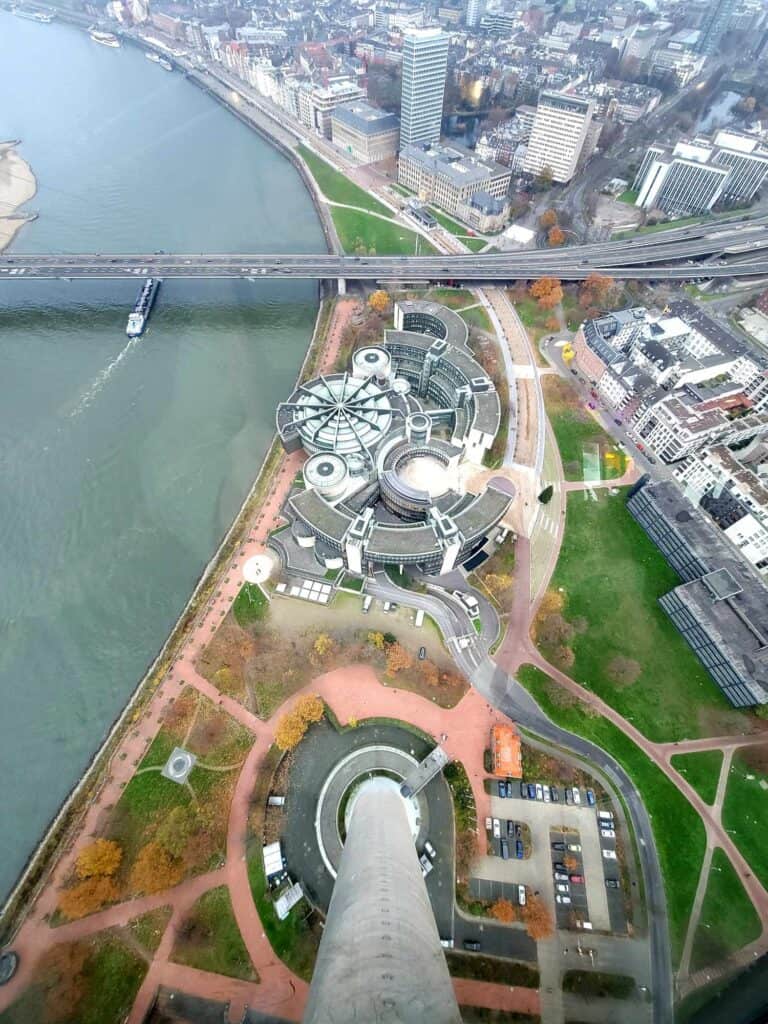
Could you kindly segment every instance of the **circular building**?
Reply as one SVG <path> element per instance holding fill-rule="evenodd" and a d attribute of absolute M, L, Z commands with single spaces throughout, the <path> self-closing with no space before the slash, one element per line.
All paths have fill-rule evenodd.
<path fill-rule="evenodd" d="M 391 372 L 391 357 L 385 348 L 378 346 L 361 348 L 354 353 L 352 361 L 352 374 L 356 379 L 374 377 L 378 379 L 388 379 Z"/>
<path fill-rule="evenodd" d="M 349 476 L 347 461 L 344 457 L 333 452 L 322 452 L 311 456 L 304 465 L 303 472 L 305 485 L 313 487 L 325 498 L 332 501 L 341 497 L 346 490 Z"/>
<path fill-rule="evenodd" d="M 342 455 L 368 450 L 376 447 L 389 430 L 392 422 L 392 408 L 386 392 L 368 377 L 359 379 L 344 373 L 320 377 L 299 386 L 287 401 L 278 405 L 277 426 L 286 451 L 294 451 L 303 448 L 310 453 L 333 452 Z"/>

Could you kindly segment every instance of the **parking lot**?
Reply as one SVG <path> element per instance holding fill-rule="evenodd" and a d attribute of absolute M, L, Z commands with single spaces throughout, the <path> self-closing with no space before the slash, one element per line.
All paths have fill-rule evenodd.
<path fill-rule="evenodd" d="M 627 927 L 620 881 L 620 867 L 616 856 L 616 842 L 612 818 L 598 819 L 598 808 L 583 802 L 579 805 L 564 802 L 561 788 L 559 802 L 520 798 L 520 784 L 514 783 L 509 797 L 499 798 L 495 786 L 491 796 L 491 812 L 494 819 L 498 819 L 500 836 L 494 839 L 491 831 L 491 845 L 496 855 L 482 857 L 476 865 L 470 891 L 479 898 L 495 899 L 498 890 L 518 904 L 516 886 L 523 884 L 532 892 L 539 893 L 554 911 L 558 928 L 575 928 L 586 924 L 595 930 L 626 933 Z M 528 825 L 531 840 L 530 855 L 519 860 L 515 855 L 514 838 L 509 838 L 509 860 L 499 856 L 502 837 L 506 837 L 508 821 Z M 563 865 L 557 874 L 569 876 L 555 880 L 555 864 Z M 606 887 L 606 879 L 616 880 L 618 888 Z M 552 843 L 563 844 L 567 849 L 554 849 Z M 585 880 L 574 882 L 571 875 Z M 558 895 L 567 899 L 555 900 Z"/>

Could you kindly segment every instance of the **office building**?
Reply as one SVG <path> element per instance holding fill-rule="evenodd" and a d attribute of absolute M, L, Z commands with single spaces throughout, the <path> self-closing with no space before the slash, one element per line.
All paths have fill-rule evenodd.
<path fill-rule="evenodd" d="M 704 512 L 691 506 L 671 480 L 653 484 L 641 482 L 628 499 L 627 508 L 683 582 L 658 600 L 660 604 L 733 707 L 747 707 L 768 703 L 768 586 L 756 571 L 740 558 L 736 550 Z"/>
<path fill-rule="evenodd" d="M 299 118 L 302 124 L 328 139 L 332 139 L 332 125 L 331 118 L 335 109 L 342 105 L 364 101 L 366 97 L 366 92 L 349 79 L 341 79 L 325 85 L 317 85 L 310 82 L 301 83 L 298 92 L 298 106 Z"/>
<path fill-rule="evenodd" d="M 698 52 L 700 34 L 696 31 L 684 30 L 672 36 L 664 45 L 653 50 L 649 59 L 649 74 L 651 78 L 668 80 L 673 79 L 678 88 L 683 88 L 702 71 L 706 58 Z"/>
<path fill-rule="evenodd" d="M 465 23 L 468 28 L 477 28 L 484 13 L 485 7 L 485 0 L 465 0 Z"/>
<path fill-rule="evenodd" d="M 705 56 L 712 56 L 717 54 L 721 39 L 728 29 L 735 5 L 735 0 L 710 0 L 709 7 L 702 24 L 698 48 L 700 53 Z"/>
<path fill-rule="evenodd" d="M 402 147 L 398 161 L 398 182 L 417 194 L 421 201 L 434 203 L 451 214 L 459 214 L 460 207 L 468 205 L 476 194 L 483 193 L 490 198 L 500 200 L 503 208 L 493 212 L 503 214 L 511 179 L 511 172 L 509 168 L 487 160 L 482 160 L 470 151 L 458 146 L 444 146 L 437 144 L 430 146 L 406 145 Z"/>
<path fill-rule="evenodd" d="M 448 36 L 438 29 L 423 29 L 406 32 L 403 46 L 401 117 L 400 142 L 402 146 L 421 143 L 428 144 L 438 142 L 440 137 L 444 94 L 447 70 Z"/>
<path fill-rule="evenodd" d="M 551 92 L 541 92 L 523 166 L 524 172 L 531 175 L 539 175 L 548 168 L 551 172 L 553 182 L 566 183 L 575 175 L 587 140 L 594 113 L 594 101 Z"/>
<path fill-rule="evenodd" d="M 384 1020 L 406 1024 L 461 1024 L 461 1018 L 403 801 L 395 781 L 376 776 L 360 785 L 348 813 L 347 835 L 312 978 L 303 1024 L 354 1024 Z"/>
<path fill-rule="evenodd" d="M 681 140 L 672 148 L 655 145 L 648 148 L 632 185 L 638 195 L 635 205 L 644 209 L 660 209 L 669 216 L 676 217 L 707 213 L 718 202 L 747 202 L 753 199 L 768 175 L 768 151 L 760 146 L 758 139 L 738 132 L 719 131 L 712 140 L 700 137 L 691 141 Z"/>
<path fill-rule="evenodd" d="M 395 115 L 381 110 L 365 102 L 340 105 L 331 113 L 331 130 L 333 143 L 350 155 L 359 163 L 366 164 L 393 158 L 397 153 L 399 142 L 399 121 Z"/>

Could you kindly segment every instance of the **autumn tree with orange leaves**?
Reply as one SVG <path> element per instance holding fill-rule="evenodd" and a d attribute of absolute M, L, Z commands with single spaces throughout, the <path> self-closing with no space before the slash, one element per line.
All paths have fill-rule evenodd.
<path fill-rule="evenodd" d="M 521 910 L 522 918 L 529 936 L 536 942 L 547 938 L 553 934 L 554 929 L 551 914 L 541 899 L 533 894 L 529 894 L 526 903 Z"/>
<path fill-rule="evenodd" d="M 539 218 L 539 225 L 544 230 L 550 229 L 556 226 L 558 222 L 558 217 L 557 212 L 552 208 L 548 208 Z"/>
<path fill-rule="evenodd" d="M 183 864 L 178 858 L 174 858 L 163 846 L 156 842 L 149 842 L 141 849 L 131 870 L 130 881 L 132 890 L 149 894 L 173 887 L 180 882 L 184 872 Z"/>
<path fill-rule="evenodd" d="M 565 234 L 559 226 L 555 225 L 549 230 L 547 238 L 549 247 L 557 247 L 562 246 L 565 240 Z"/>
<path fill-rule="evenodd" d="M 411 667 L 413 663 L 413 657 L 400 643 L 393 643 L 387 649 L 387 657 L 386 670 L 388 675 L 394 675 L 403 670 Z"/>
<path fill-rule="evenodd" d="M 389 307 L 390 301 L 390 296 L 385 290 L 378 290 L 373 292 L 369 298 L 368 303 L 371 309 L 380 314 L 386 313 Z"/>
<path fill-rule="evenodd" d="M 496 919 L 504 923 L 511 923 L 517 920 L 517 911 L 515 906 L 511 901 L 504 899 L 499 899 L 490 907 L 490 915 Z"/>
<path fill-rule="evenodd" d="M 123 852 L 119 844 L 113 841 L 100 838 L 84 848 L 77 858 L 75 871 L 79 879 L 84 880 L 91 877 L 100 876 L 112 877 L 119 867 L 122 860 Z"/>
<path fill-rule="evenodd" d="M 612 277 L 593 272 L 581 284 L 579 292 L 579 304 L 584 310 L 593 307 L 604 307 L 610 303 L 616 291 L 616 282 Z"/>
<path fill-rule="evenodd" d="M 63 890 L 59 897 L 58 908 L 62 914 L 71 920 L 82 918 L 103 908 L 106 904 L 114 902 L 120 897 L 117 887 L 111 878 L 104 876 L 92 876 L 67 889 Z"/>
<path fill-rule="evenodd" d="M 561 283 L 558 279 L 551 277 L 543 277 L 532 283 L 528 290 L 530 296 L 536 299 L 540 309 L 551 309 L 563 300 L 563 291 Z"/>
<path fill-rule="evenodd" d="M 275 744 L 283 750 L 293 750 L 303 738 L 310 724 L 320 721 L 324 713 L 324 705 L 322 699 L 316 695 L 306 695 L 301 697 L 293 709 L 282 716 L 277 725 L 275 733 Z"/>

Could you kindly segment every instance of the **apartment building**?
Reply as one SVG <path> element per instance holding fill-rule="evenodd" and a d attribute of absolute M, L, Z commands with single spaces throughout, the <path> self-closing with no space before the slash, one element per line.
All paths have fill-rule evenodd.
<path fill-rule="evenodd" d="M 542 92 L 539 97 L 536 113 L 523 167 L 525 173 L 536 176 L 547 168 L 551 171 L 553 182 L 565 183 L 571 180 L 579 165 L 592 122 L 595 106 L 593 101 L 551 92 Z"/>
<path fill-rule="evenodd" d="M 311 82 L 302 83 L 299 89 L 298 100 L 299 121 L 307 127 L 316 131 L 330 140 L 332 136 L 331 116 L 339 106 L 366 100 L 366 92 L 355 83 L 348 79 L 341 79 L 324 85 L 318 85 Z"/>

